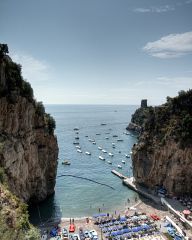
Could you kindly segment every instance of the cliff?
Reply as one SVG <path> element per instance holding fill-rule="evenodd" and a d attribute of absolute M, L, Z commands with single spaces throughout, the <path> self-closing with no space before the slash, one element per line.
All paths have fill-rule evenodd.
<path fill-rule="evenodd" d="M 6 187 L 1 182 L 1 197 L 6 196 L 5 192 L 9 192 L 7 195 L 13 196 L 12 199 L 17 199 L 18 205 L 20 204 L 20 200 L 24 202 L 38 202 L 43 200 L 50 195 L 54 193 L 54 189 L 56 176 L 57 166 L 58 150 L 57 139 L 54 135 L 55 121 L 50 115 L 46 113 L 43 104 L 40 102 L 36 102 L 33 96 L 33 91 L 29 83 L 23 80 L 21 73 L 21 66 L 13 62 L 9 56 L 7 55 L 8 51 L 7 45 L 0 44 L 0 167 L 6 177 Z M 0 204 L 0 211 L 1 221 L 4 209 L 3 205 Z M 13 201 L 7 204 L 11 207 L 16 205 Z"/>
<path fill-rule="evenodd" d="M 169 194 L 177 195 L 186 194 L 191 194 L 192 190 L 192 90 L 186 91 L 188 92 L 181 91 L 177 97 L 173 98 L 168 97 L 167 102 L 163 105 L 158 107 L 150 108 L 144 123 L 142 131 L 139 138 L 138 144 L 133 147 L 133 157 L 132 155 L 134 177 L 137 183 L 153 189 L 159 186 L 164 186 L 167 190 Z"/>

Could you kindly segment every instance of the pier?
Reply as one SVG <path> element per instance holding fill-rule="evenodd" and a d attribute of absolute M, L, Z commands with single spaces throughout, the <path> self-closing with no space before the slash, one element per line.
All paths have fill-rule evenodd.
<path fill-rule="evenodd" d="M 121 180 L 122 178 L 122 183 L 126 186 L 132 190 L 136 192 L 142 196 L 146 198 L 151 200 L 157 204 L 161 203 L 160 198 L 153 195 L 147 192 L 147 189 L 145 189 L 139 186 L 136 186 L 135 182 L 134 184 L 134 179 L 133 177 L 129 178 L 127 177 L 115 170 L 110 171 L 115 175 L 118 176 Z"/>

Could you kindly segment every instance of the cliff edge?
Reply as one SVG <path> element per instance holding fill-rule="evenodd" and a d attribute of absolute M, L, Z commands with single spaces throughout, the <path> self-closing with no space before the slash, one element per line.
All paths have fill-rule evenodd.
<path fill-rule="evenodd" d="M 157 107 L 150 107 L 146 116 L 139 139 L 138 144 L 133 147 L 133 153 L 132 157 L 133 165 L 133 171 L 136 183 L 154 189 L 162 186 L 166 188 L 169 194 L 176 195 L 187 194 L 191 194 L 192 190 L 192 90 L 186 91 L 181 91 L 177 97 L 172 98 L 168 97 L 166 103 Z"/>

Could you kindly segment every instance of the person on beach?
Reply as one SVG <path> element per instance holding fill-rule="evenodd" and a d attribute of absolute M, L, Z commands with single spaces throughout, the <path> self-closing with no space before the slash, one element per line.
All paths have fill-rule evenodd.
<path fill-rule="evenodd" d="M 70 225 L 71 223 L 71 217 L 70 219 Z"/>
<path fill-rule="evenodd" d="M 130 203 L 130 199 L 128 197 L 127 202 Z"/>
<path fill-rule="evenodd" d="M 99 214 L 101 212 L 101 208 L 99 208 Z"/>

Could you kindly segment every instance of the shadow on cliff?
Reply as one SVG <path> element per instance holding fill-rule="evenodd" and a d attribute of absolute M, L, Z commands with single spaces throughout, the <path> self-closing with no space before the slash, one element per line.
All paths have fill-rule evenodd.
<path fill-rule="evenodd" d="M 150 206 L 155 209 L 163 211 L 168 211 L 166 209 L 162 204 L 158 204 L 154 202 L 153 201 L 146 198 L 140 195 L 139 196 L 139 197 L 143 203 L 144 203 L 149 206 Z"/>
<path fill-rule="evenodd" d="M 45 200 L 39 203 L 30 203 L 28 208 L 29 214 L 29 218 L 31 223 L 35 225 L 38 225 L 53 222 L 53 221 L 56 222 L 60 220 L 62 216 L 62 211 L 58 205 L 57 205 L 54 194 L 53 194 L 50 196 Z"/>

